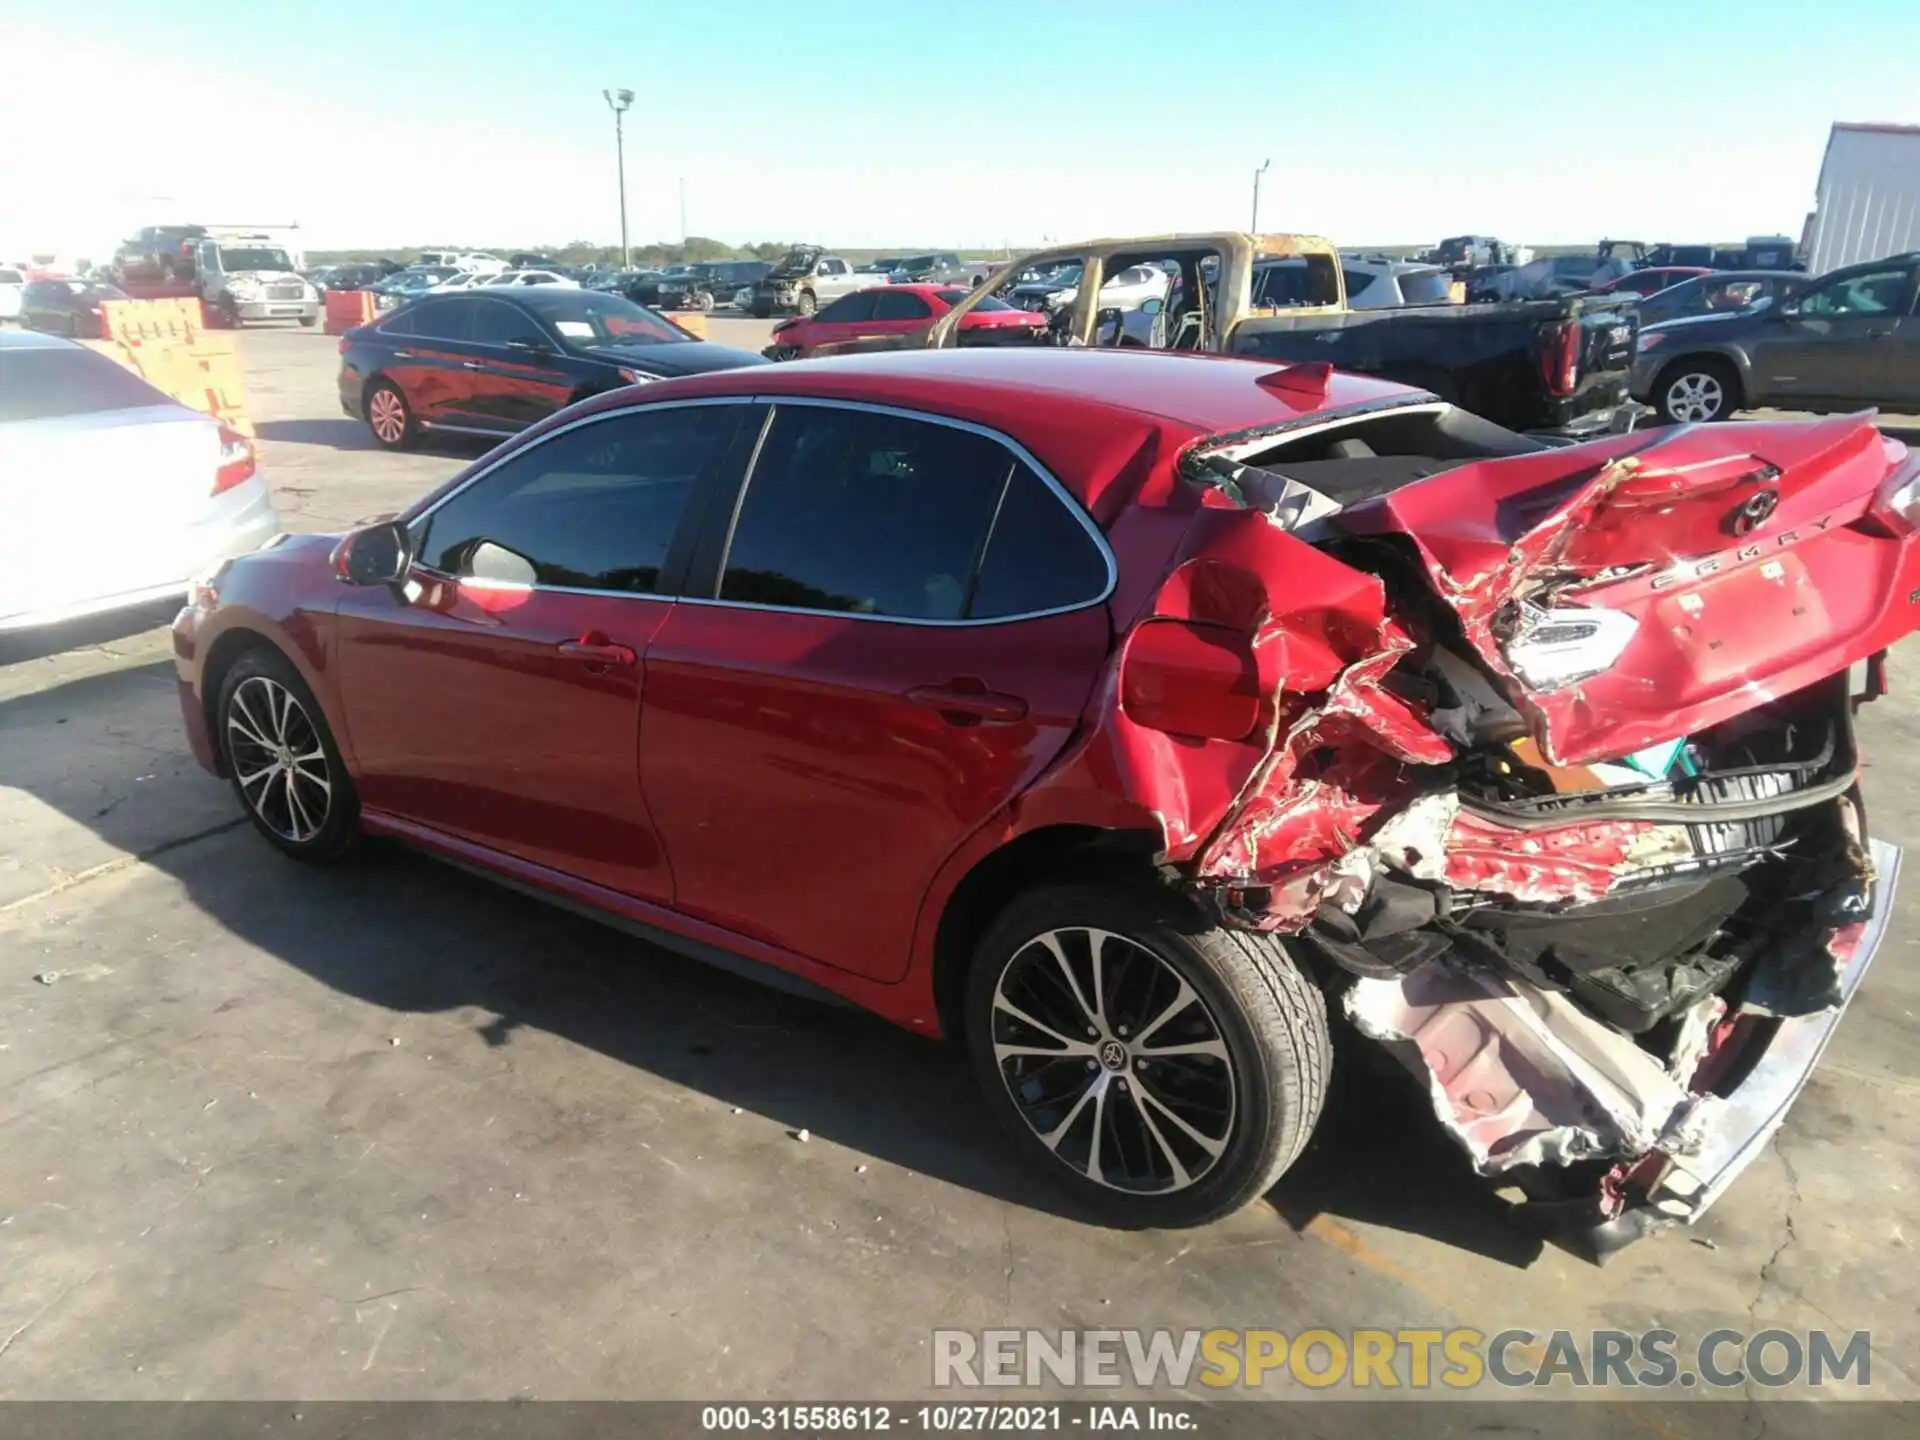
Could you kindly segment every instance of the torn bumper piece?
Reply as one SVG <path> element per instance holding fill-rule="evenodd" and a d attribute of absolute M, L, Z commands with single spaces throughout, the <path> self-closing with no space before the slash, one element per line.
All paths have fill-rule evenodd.
<path fill-rule="evenodd" d="M 1870 916 L 1835 940 L 1834 957 L 1841 965 L 1837 1005 L 1774 1022 L 1763 1051 L 1728 1095 L 1692 1091 L 1651 1053 L 1558 994 L 1521 979 L 1429 961 L 1401 978 L 1360 978 L 1348 991 L 1344 1007 L 1357 1029 L 1386 1045 L 1427 1086 L 1440 1122 L 1468 1151 L 1478 1172 L 1490 1177 L 1532 1166 L 1568 1166 L 1584 1161 L 1616 1162 L 1582 1212 L 1592 1249 L 1600 1256 L 1661 1225 L 1697 1221 L 1768 1144 L 1813 1072 L 1878 949 L 1890 918 L 1900 862 L 1898 848 L 1875 840 L 1870 846 L 1875 882 Z"/>

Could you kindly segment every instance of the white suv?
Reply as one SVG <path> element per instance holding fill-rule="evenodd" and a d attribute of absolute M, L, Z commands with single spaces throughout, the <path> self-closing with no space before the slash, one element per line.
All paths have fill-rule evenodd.
<path fill-rule="evenodd" d="M 11 266 L 0 266 L 0 321 L 18 321 L 21 313 L 22 296 L 27 281 L 23 268 Z"/>

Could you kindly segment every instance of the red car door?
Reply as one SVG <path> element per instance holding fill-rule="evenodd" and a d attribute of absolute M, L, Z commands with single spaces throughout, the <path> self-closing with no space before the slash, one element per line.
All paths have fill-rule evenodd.
<path fill-rule="evenodd" d="M 665 405 L 597 416 L 514 453 L 413 521 L 417 561 L 405 587 L 346 589 L 336 612 L 335 668 L 363 806 L 642 898 L 670 901 L 673 884 L 640 788 L 637 749 L 649 647 L 672 608 L 670 574 L 690 496 L 719 465 L 746 406 L 723 404 Z"/>
<path fill-rule="evenodd" d="M 903 288 L 883 288 L 874 291 L 872 318 L 853 327 L 855 333 L 843 348 L 848 351 L 901 348 L 905 340 L 930 328 L 935 318 L 934 307 L 925 295 Z"/>
<path fill-rule="evenodd" d="M 416 419 L 429 424 L 465 424 L 473 399 L 473 372 L 469 343 L 472 332 L 473 305 L 460 297 L 422 301 L 387 319 L 377 329 L 385 350 L 379 368 L 401 388 Z"/>
<path fill-rule="evenodd" d="M 763 443 L 723 554 L 704 555 L 649 649 L 640 760 L 647 800 L 673 868 L 679 910 L 815 960 L 887 981 L 903 974 L 922 897 L 954 848 L 1042 772 L 1072 737 L 1111 640 L 1104 600 L 1113 574 L 1105 543 L 1070 499 L 999 441 L 970 429 L 852 407 L 782 401 Z"/>
<path fill-rule="evenodd" d="M 803 322 L 802 338 L 785 341 L 799 347 L 802 358 L 841 353 L 856 339 L 862 327 L 872 318 L 876 298 L 870 291 L 860 291 L 840 298 L 821 309 L 812 319 Z"/>

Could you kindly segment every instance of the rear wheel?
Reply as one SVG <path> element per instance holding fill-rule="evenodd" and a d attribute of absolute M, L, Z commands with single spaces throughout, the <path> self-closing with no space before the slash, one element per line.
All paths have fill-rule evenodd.
<path fill-rule="evenodd" d="M 418 439 L 417 424 L 402 391 L 390 381 L 382 379 L 368 390 L 365 406 L 368 426 L 377 443 L 388 450 L 404 450 L 412 447 Z"/>
<path fill-rule="evenodd" d="M 1007 908 L 982 940 L 969 975 L 965 1018 L 970 1055 L 991 1107 L 1027 1157 L 1088 1211 L 1112 1225 L 1151 1227 L 1196 1226 L 1233 1211 L 1264 1193 L 1296 1159 L 1317 1121 L 1329 1075 L 1331 1047 L 1322 997 L 1275 938 L 1223 929 L 1172 899 L 1101 885 L 1066 885 L 1034 891 Z"/>
<path fill-rule="evenodd" d="M 1679 359 L 1664 370 L 1654 389 L 1655 404 L 1663 420 L 1673 424 L 1704 423 L 1725 419 L 1737 408 L 1739 391 L 1737 374 L 1725 362 L 1709 357 Z"/>
<path fill-rule="evenodd" d="M 359 836 L 357 798 L 319 704 L 293 665 L 280 653 L 263 647 L 242 655 L 224 675 L 217 707 L 218 736 L 233 787 L 255 828 L 283 853 L 305 860 L 330 860 L 345 854 Z"/>
<path fill-rule="evenodd" d="M 715 307 L 715 298 L 710 291 L 702 291 L 697 295 L 696 308 L 703 313 L 710 313 Z"/>
<path fill-rule="evenodd" d="M 816 296 L 811 290 L 803 290 L 798 295 L 795 306 L 796 312 L 803 317 L 810 317 L 817 313 L 818 303 Z"/>

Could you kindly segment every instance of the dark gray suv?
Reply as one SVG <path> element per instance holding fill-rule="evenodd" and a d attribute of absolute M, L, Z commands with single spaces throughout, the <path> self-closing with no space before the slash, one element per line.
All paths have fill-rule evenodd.
<path fill-rule="evenodd" d="M 1813 280 L 1799 296 L 1727 314 L 1673 320 L 1641 329 L 1630 379 L 1631 395 L 1654 406 L 1666 422 L 1693 423 L 1724 419 L 1740 409 L 1770 407 L 1834 413 L 1876 407 L 1902 411 L 1920 410 L 1920 317 L 1915 316 L 1920 287 L 1920 251 L 1847 267 Z"/>

